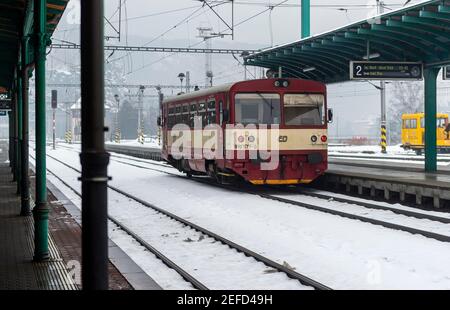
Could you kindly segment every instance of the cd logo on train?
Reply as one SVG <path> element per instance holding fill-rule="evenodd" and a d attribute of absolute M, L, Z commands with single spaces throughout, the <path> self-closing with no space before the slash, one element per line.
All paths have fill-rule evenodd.
<path fill-rule="evenodd" d="M 279 142 L 282 143 L 286 143 L 288 140 L 288 136 L 279 136 Z"/>

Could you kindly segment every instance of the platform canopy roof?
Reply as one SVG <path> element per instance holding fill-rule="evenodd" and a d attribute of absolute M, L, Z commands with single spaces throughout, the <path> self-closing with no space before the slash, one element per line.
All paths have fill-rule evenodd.
<path fill-rule="evenodd" d="M 18 61 L 19 53 L 19 46 L 22 35 L 28 35 L 32 34 L 33 28 L 33 0 L 1 0 L 0 3 L 0 91 L 2 88 L 9 90 L 13 84 L 15 67 Z M 47 34 L 52 35 L 58 24 L 69 0 L 47 0 Z"/>
<path fill-rule="evenodd" d="M 441 67 L 445 65 L 450 65 L 450 0 L 432 0 L 377 16 L 373 18 L 348 25 L 338 29 L 253 54 L 244 58 L 246 65 L 264 67 L 277 71 L 281 66 L 283 70 L 283 76 L 317 80 L 327 83 L 343 82 L 349 80 L 350 61 L 358 61 L 370 59 L 372 61 L 406 61 L 423 62 L 425 67 Z"/>

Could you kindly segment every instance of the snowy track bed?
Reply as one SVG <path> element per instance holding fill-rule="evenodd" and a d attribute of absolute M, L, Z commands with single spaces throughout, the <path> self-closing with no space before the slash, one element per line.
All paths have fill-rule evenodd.
<path fill-rule="evenodd" d="M 281 202 L 295 205 L 299 207 L 303 207 L 344 217 L 407 232 L 414 234 L 418 234 L 441 241 L 450 242 L 450 217 L 436 215 L 425 212 L 416 212 L 405 207 L 399 208 L 384 206 L 377 204 L 347 199 L 340 197 L 334 198 L 332 193 L 322 194 L 311 192 L 307 192 L 300 194 L 285 189 L 278 193 L 270 193 L 274 190 L 267 190 L 270 192 L 254 191 L 253 193 L 264 198 L 276 200 Z M 120 163 L 133 166 L 139 168 L 149 169 L 173 175 L 177 175 L 184 176 L 173 169 L 167 167 L 163 170 L 159 167 L 156 168 L 148 166 L 163 166 L 163 164 L 142 160 L 137 160 L 129 158 L 126 161 L 115 159 L 120 158 L 113 154 L 113 160 Z M 132 161 L 140 162 L 138 164 L 131 163 Z M 195 179 L 198 181 L 203 181 L 203 179 Z M 143 167 L 142 163 L 148 165 Z"/>
<path fill-rule="evenodd" d="M 109 212 L 115 215 L 109 219 L 124 230 L 148 250 L 155 252 L 147 242 L 148 240 L 164 254 L 156 255 L 167 264 L 168 257 L 179 263 L 175 268 L 183 277 L 197 288 L 202 289 L 210 288 L 222 289 L 328 289 L 328 288 L 296 272 L 289 266 L 280 265 L 243 247 L 235 244 L 198 226 L 147 204 L 143 207 L 144 202 L 140 203 L 130 195 L 113 188 L 108 194 L 114 205 L 118 205 L 122 207 Z M 63 169 L 73 169 L 56 160 L 49 156 L 49 170 L 56 169 L 59 175 Z M 74 183 L 74 178 L 70 177 L 68 181 L 60 179 L 65 185 L 75 191 L 81 185 Z"/>
<path fill-rule="evenodd" d="M 446 289 L 450 288 L 450 268 L 447 263 L 450 256 L 449 244 L 418 235 L 403 232 L 302 208 L 288 204 L 272 201 L 246 193 L 236 192 L 188 181 L 178 176 L 127 165 L 112 160 L 110 167 L 110 173 L 113 177 L 111 184 L 146 201 L 205 227 L 280 263 L 286 262 L 303 273 L 335 289 L 408 289 L 430 288 Z M 49 151 L 48 152 L 75 167 L 79 167 L 79 158 L 76 153 L 65 150 Z M 137 165 L 133 159 L 121 159 Z M 148 166 L 160 169 L 149 162 Z M 172 169 L 173 174 L 177 174 L 176 170 Z"/>

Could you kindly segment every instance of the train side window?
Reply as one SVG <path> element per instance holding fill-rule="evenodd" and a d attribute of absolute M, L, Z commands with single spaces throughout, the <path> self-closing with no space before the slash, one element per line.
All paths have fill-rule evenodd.
<path fill-rule="evenodd" d="M 410 125 L 411 127 L 409 128 L 413 129 L 416 129 L 417 127 L 417 120 L 415 119 L 411 119 L 411 121 Z"/>
<path fill-rule="evenodd" d="M 182 107 L 182 123 L 186 125 L 189 125 L 189 112 L 190 108 L 189 104 L 184 104 Z"/>
<path fill-rule="evenodd" d="M 437 118 L 437 128 L 445 128 L 446 126 L 446 119 L 444 118 Z"/>
<path fill-rule="evenodd" d="M 214 110 L 209 112 L 208 113 L 208 124 L 215 124 L 216 122 L 216 111 Z"/>
<path fill-rule="evenodd" d="M 420 120 L 421 128 L 425 128 L 424 118 L 422 117 Z"/>
<path fill-rule="evenodd" d="M 171 129 L 173 125 L 173 115 L 174 111 L 173 107 L 168 107 L 168 117 L 167 115 L 168 122 L 167 124 L 169 129 Z"/>
<path fill-rule="evenodd" d="M 192 128 L 194 128 L 195 124 L 195 118 L 197 115 L 197 103 L 193 102 L 195 103 L 190 103 L 190 107 L 189 122 L 189 126 Z"/>
<path fill-rule="evenodd" d="M 201 102 L 200 101 L 198 110 L 199 112 L 202 111 L 206 110 L 206 102 Z"/>
<path fill-rule="evenodd" d="M 221 99 L 219 102 L 219 124 L 222 125 L 223 123 L 223 102 Z"/>
<path fill-rule="evenodd" d="M 180 107 L 179 105 L 175 107 L 175 115 L 176 113 L 175 120 L 175 125 L 181 123 L 182 119 L 181 112 L 180 114 L 181 110 L 181 105 Z"/>
<path fill-rule="evenodd" d="M 216 104 L 215 100 L 212 100 L 208 102 L 207 124 L 215 124 L 216 122 Z"/>
<path fill-rule="evenodd" d="M 205 102 L 199 102 L 198 109 L 198 116 L 199 116 L 202 123 L 202 128 L 204 128 L 207 124 L 207 103 Z"/>
<path fill-rule="evenodd" d="M 403 122 L 405 123 L 404 128 L 406 129 L 410 129 L 410 123 L 411 123 L 409 119 L 407 119 Z"/>

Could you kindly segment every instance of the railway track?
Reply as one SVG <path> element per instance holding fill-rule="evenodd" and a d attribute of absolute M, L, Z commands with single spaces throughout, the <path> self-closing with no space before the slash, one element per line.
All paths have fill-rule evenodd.
<path fill-rule="evenodd" d="M 186 226 L 205 235 L 242 254 L 264 264 L 265 265 L 285 274 L 290 278 L 298 281 L 305 286 L 311 287 L 317 290 L 330 290 L 329 287 L 295 271 L 288 266 L 282 265 L 249 249 L 223 237 L 200 226 L 184 219 L 174 214 L 149 203 L 131 194 L 127 193 L 120 189 L 110 185 L 107 185 L 110 189 L 136 202 Z M 207 289 L 207 287 L 169 259 L 117 220 L 109 216 L 110 220 L 126 232 L 142 245 L 165 263 L 166 265 L 175 270 L 187 281 L 191 283 L 196 289 Z M 55 157 L 47 154 L 48 157 L 54 160 L 78 173 L 82 173 L 78 169 L 74 168 Z M 81 195 L 75 189 L 50 170 L 46 169 L 66 186 L 72 190 L 78 195 Z M 156 170 L 166 173 L 162 170 Z"/>
<path fill-rule="evenodd" d="M 331 214 L 350 219 L 372 224 L 413 234 L 417 234 L 443 242 L 450 242 L 450 236 L 402 225 L 352 213 L 337 210 L 332 207 L 324 207 L 320 205 L 297 201 L 285 196 L 269 194 L 266 192 L 267 188 L 262 189 L 248 186 L 239 187 L 214 183 L 208 178 L 191 178 L 191 180 L 212 186 L 218 186 L 230 190 L 243 192 L 257 195 L 263 198 L 285 203 L 304 208 Z M 283 192 L 291 194 L 295 193 L 301 195 L 319 198 L 324 200 L 323 204 L 329 204 L 331 199 L 336 202 L 345 203 L 358 206 L 366 209 L 386 211 L 392 212 L 398 215 L 436 222 L 440 224 L 450 224 L 450 219 L 448 218 L 424 213 L 384 206 L 378 204 L 358 201 L 351 199 L 341 198 L 328 195 L 311 192 L 295 192 L 291 189 L 283 189 Z M 113 154 L 112 160 L 124 164 L 140 168 L 159 172 L 186 179 L 189 179 L 186 176 L 176 173 L 156 168 L 147 167 L 139 164 L 129 163 L 125 161 L 115 159 Z M 149 165 L 162 164 L 139 160 L 142 162 Z M 125 159 L 136 161 L 133 159 L 127 158 Z"/>
<path fill-rule="evenodd" d="M 378 160 L 383 160 L 387 161 L 396 160 L 402 160 L 411 161 L 422 162 L 424 161 L 424 157 L 423 156 L 411 155 L 389 156 L 390 155 L 382 156 L 360 155 L 354 154 L 356 155 L 350 154 L 340 154 L 330 153 L 332 154 L 328 154 L 329 158 L 348 159 L 355 159 Z M 438 158 L 438 162 L 443 162 L 447 163 L 450 162 L 450 157 L 446 156 L 439 156 Z"/>
<path fill-rule="evenodd" d="M 130 229 L 115 218 L 109 215 L 108 214 L 108 219 L 122 230 L 128 234 L 142 246 L 147 250 L 153 254 L 159 259 L 167 266 L 172 269 L 176 271 L 183 279 L 192 284 L 193 287 L 199 290 L 208 290 L 208 288 L 198 280 L 190 274 L 167 257 L 159 251 L 154 247 L 140 237 Z M 81 198 L 82 194 L 51 170 L 47 168 L 47 171 L 68 188 L 74 192 L 77 196 Z M 35 159 L 32 155 L 31 158 Z"/>

